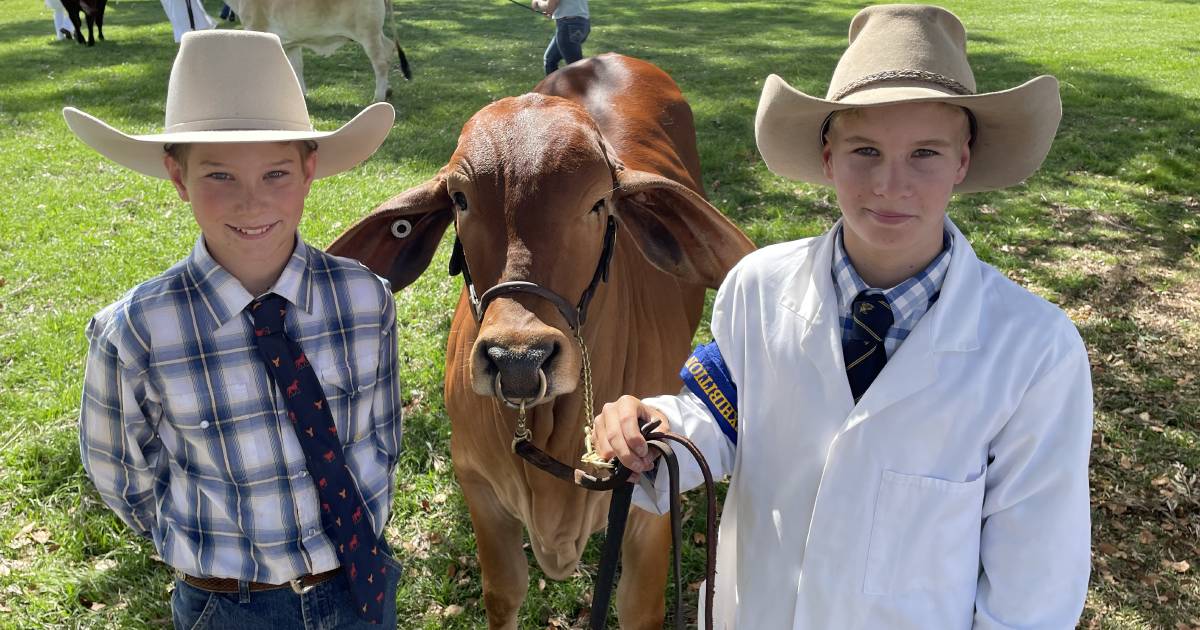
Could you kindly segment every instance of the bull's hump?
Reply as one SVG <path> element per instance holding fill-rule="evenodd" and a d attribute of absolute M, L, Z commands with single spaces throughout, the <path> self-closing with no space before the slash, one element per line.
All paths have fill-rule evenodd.
<path fill-rule="evenodd" d="M 502 172 L 508 182 L 525 181 L 577 165 L 586 160 L 603 160 L 599 131 L 586 110 L 577 104 L 561 98 L 535 94 L 504 98 L 480 110 L 465 128 L 457 151 L 469 159 L 477 176 L 492 168 Z"/>
<path fill-rule="evenodd" d="M 508 97 L 496 101 L 480 110 L 474 118 L 479 121 L 502 120 L 514 120 L 520 117 L 532 121 L 538 119 L 548 122 L 562 118 L 575 119 L 589 119 L 587 111 L 579 105 L 566 98 L 532 92 L 518 96 Z"/>

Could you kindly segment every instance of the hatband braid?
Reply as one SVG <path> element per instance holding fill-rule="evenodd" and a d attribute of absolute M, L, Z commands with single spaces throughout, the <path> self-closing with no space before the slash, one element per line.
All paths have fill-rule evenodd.
<path fill-rule="evenodd" d="M 928 82 L 944 87 L 959 95 L 966 95 L 974 93 L 958 82 L 941 74 L 922 70 L 890 70 L 862 77 L 844 86 L 833 95 L 829 100 L 838 101 L 851 93 L 871 84 L 896 80 L 914 80 Z"/>

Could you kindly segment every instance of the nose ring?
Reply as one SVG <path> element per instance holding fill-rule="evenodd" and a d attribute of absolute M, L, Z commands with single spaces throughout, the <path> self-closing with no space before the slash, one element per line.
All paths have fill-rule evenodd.
<path fill-rule="evenodd" d="M 496 396 L 508 406 L 515 409 L 520 408 L 523 404 L 527 406 L 545 397 L 548 389 L 547 379 L 543 370 L 538 369 L 539 383 L 539 391 L 536 397 L 530 398 L 523 398 L 514 400 L 507 397 L 503 391 L 501 378 L 501 374 L 498 370 L 494 379 L 494 389 Z"/>

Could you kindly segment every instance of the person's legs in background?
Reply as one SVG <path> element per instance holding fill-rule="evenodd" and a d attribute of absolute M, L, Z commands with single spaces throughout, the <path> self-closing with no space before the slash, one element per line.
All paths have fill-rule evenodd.
<path fill-rule="evenodd" d="M 551 39 L 544 53 L 544 64 L 545 74 L 548 75 L 554 72 L 563 58 L 557 42 L 558 36 L 556 26 L 556 33 Z"/>
<path fill-rule="evenodd" d="M 558 20 L 556 32 L 556 37 L 561 55 L 567 65 L 583 58 L 582 46 L 590 32 L 590 22 L 588 18 L 580 17 L 571 17 Z"/>
<path fill-rule="evenodd" d="M 578 17 L 569 17 L 556 20 L 556 32 L 545 52 L 544 58 L 545 72 L 548 76 L 557 69 L 560 61 L 570 64 L 583 58 L 582 45 L 590 33 L 590 22 L 588 18 Z"/>

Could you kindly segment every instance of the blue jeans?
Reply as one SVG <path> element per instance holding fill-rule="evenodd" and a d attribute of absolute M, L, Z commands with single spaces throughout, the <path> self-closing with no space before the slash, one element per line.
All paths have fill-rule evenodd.
<path fill-rule="evenodd" d="M 590 22 L 588 18 L 582 17 L 569 17 L 556 20 L 556 31 L 544 54 L 544 62 L 545 72 L 548 76 L 557 69 L 560 62 L 565 61 L 568 65 L 583 58 L 582 45 L 590 33 Z"/>
<path fill-rule="evenodd" d="M 213 593 L 193 586 L 180 579 L 176 579 L 171 601 L 173 622 L 175 630 L 233 630 L 243 628 L 268 628 L 272 630 L 378 630 L 396 628 L 396 594 L 402 566 L 389 556 L 389 571 L 384 596 L 389 605 L 385 607 L 382 625 L 370 625 L 356 614 L 344 573 L 336 575 L 301 595 L 287 587 L 264 591 L 249 592 L 244 583 L 240 593 Z"/>

